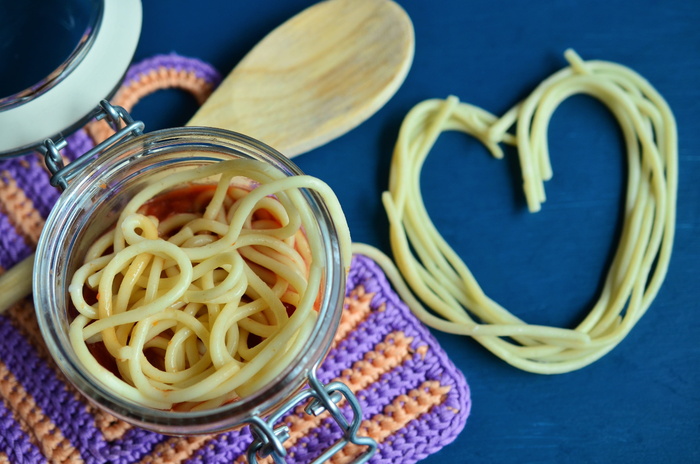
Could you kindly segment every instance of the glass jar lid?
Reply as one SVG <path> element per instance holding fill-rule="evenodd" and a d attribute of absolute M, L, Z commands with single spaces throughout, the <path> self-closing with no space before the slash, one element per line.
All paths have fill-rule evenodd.
<path fill-rule="evenodd" d="M 49 138 L 58 138 L 83 124 L 92 114 L 99 101 L 109 97 L 119 85 L 133 56 L 140 34 L 142 15 L 140 0 L 65 0 L 58 2 L 31 0 L 19 2 L 4 2 L 0 9 L 0 63 L 5 71 L 0 78 L 0 157 L 14 156 L 30 151 Z"/>

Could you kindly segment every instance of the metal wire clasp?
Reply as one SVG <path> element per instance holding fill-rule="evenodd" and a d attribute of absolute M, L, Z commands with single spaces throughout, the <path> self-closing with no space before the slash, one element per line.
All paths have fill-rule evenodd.
<path fill-rule="evenodd" d="M 286 451 L 283 444 L 289 437 L 289 428 L 285 425 L 275 427 L 276 423 L 286 414 L 299 404 L 311 399 L 305 410 L 307 414 L 317 416 L 327 410 L 343 432 L 343 437 L 330 447 L 320 456 L 314 460 L 312 464 L 316 464 L 325 462 L 351 442 L 368 448 L 352 462 L 359 464 L 365 463 L 375 454 L 378 445 L 374 440 L 368 437 L 361 437 L 357 435 L 362 419 L 361 407 L 356 397 L 346 385 L 340 382 L 333 382 L 324 386 L 318 379 L 314 369 L 308 375 L 309 388 L 301 392 L 286 402 L 281 408 L 264 420 L 257 416 L 248 420 L 254 439 L 247 451 L 247 459 L 250 464 L 258 464 L 258 455 L 262 458 L 271 456 L 276 464 L 285 464 Z M 338 406 L 344 398 L 352 410 L 352 417 L 349 422 Z"/>
<path fill-rule="evenodd" d="M 66 166 L 59 152 L 66 145 L 66 141 L 62 139 L 55 142 L 49 139 L 45 141 L 39 150 L 44 156 L 46 166 L 51 174 L 50 184 L 62 191 L 66 189 L 70 180 L 94 158 L 101 153 L 113 146 L 143 133 L 144 125 L 142 121 L 134 121 L 130 114 L 122 107 L 111 105 L 107 100 L 102 100 L 96 110 L 94 117 L 99 120 L 105 119 L 115 131 L 113 135 L 88 151 Z"/>

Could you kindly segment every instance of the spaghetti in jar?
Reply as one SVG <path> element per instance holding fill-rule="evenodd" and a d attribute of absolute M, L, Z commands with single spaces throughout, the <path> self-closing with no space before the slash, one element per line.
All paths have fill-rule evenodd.
<path fill-rule="evenodd" d="M 183 128 L 155 132 L 129 142 L 100 157 L 88 174 L 70 183 L 47 222 L 47 235 L 37 250 L 35 289 L 40 324 L 48 345 L 67 377 L 91 400 L 122 419 L 154 431 L 179 434 L 210 433 L 239 426 L 251 415 L 274 410 L 277 404 L 297 391 L 328 351 L 340 318 L 351 241 L 339 203 L 326 183 L 302 173 L 289 160 L 263 144 L 241 135 L 214 129 Z"/>

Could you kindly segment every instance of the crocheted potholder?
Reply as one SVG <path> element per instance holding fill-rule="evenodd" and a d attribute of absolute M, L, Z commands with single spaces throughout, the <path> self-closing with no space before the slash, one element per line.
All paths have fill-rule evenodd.
<path fill-rule="evenodd" d="M 390 287 L 381 269 L 368 257 L 355 256 L 350 269 L 344 312 L 333 346 L 317 374 L 324 383 L 340 379 L 355 392 L 362 406 L 363 418 L 360 434 L 373 437 L 380 445 L 371 463 L 413 463 L 437 451 L 454 439 L 464 427 L 471 405 L 468 387 L 462 373 L 458 371 L 429 332 L 411 313 Z M 68 383 L 52 360 L 41 338 L 31 302 L 27 299 L 0 316 L 0 462 L 83 462 L 106 463 L 245 462 L 244 453 L 252 438 L 247 428 L 216 435 L 189 437 L 169 437 L 133 427 L 90 405 Z M 0 162 L 0 266 L 5 270 L 30 253 L 37 241 L 43 222 L 58 194 L 48 183 L 48 176 L 38 158 L 30 157 Z M 188 89 L 202 102 L 219 81 L 218 74 L 204 63 L 168 54 L 133 66 L 115 99 L 118 104 L 129 108 L 144 95 L 158 88 L 177 87 Z M 303 414 L 301 406 L 283 420 L 290 426 L 291 436 L 285 443 L 289 451 L 288 461 L 295 463 L 309 462 L 340 437 L 340 432 L 326 416 L 314 417 Z M 71 136 L 66 156 L 69 160 L 94 143 L 91 134 L 99 134 L 102 129 L 92 126 Z M 347 447 L 330 462 L 348 462 L 359 450 Z"/>

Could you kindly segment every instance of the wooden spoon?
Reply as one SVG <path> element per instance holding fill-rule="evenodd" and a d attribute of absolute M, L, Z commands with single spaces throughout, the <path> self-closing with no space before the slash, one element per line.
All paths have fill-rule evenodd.
<path fill-rule="evenodd" d="M 290 157 L 306 152 L 340 136 L 357 126 L 383 106 L 402 84 L 411 65 L 414 49 L 414 37 L 412 23 L 402 8 L 390 0 L 327 0 L 306 9 L 274 30 L 249 52 L 209 98 L 189 122 L 187 126 L 207 126 L 228 129 L 257 138 Z M 34 254 L 0 276 L 0 313 L 22 298 L 30 294 Z"/>
<path fill-rule="evenodd" d="M 247 134 L 274 147 L 290 158 L 319 146 L 354 128 L 383 106 L 403 82 L 412 61 L 414 40 L 411 21 L 401 7 L 388 0 L 329 0 L 312 6 L 280 26 L 263 39 L 238 65 L 194 116 L 188 125 L 220 127 Z"/>

